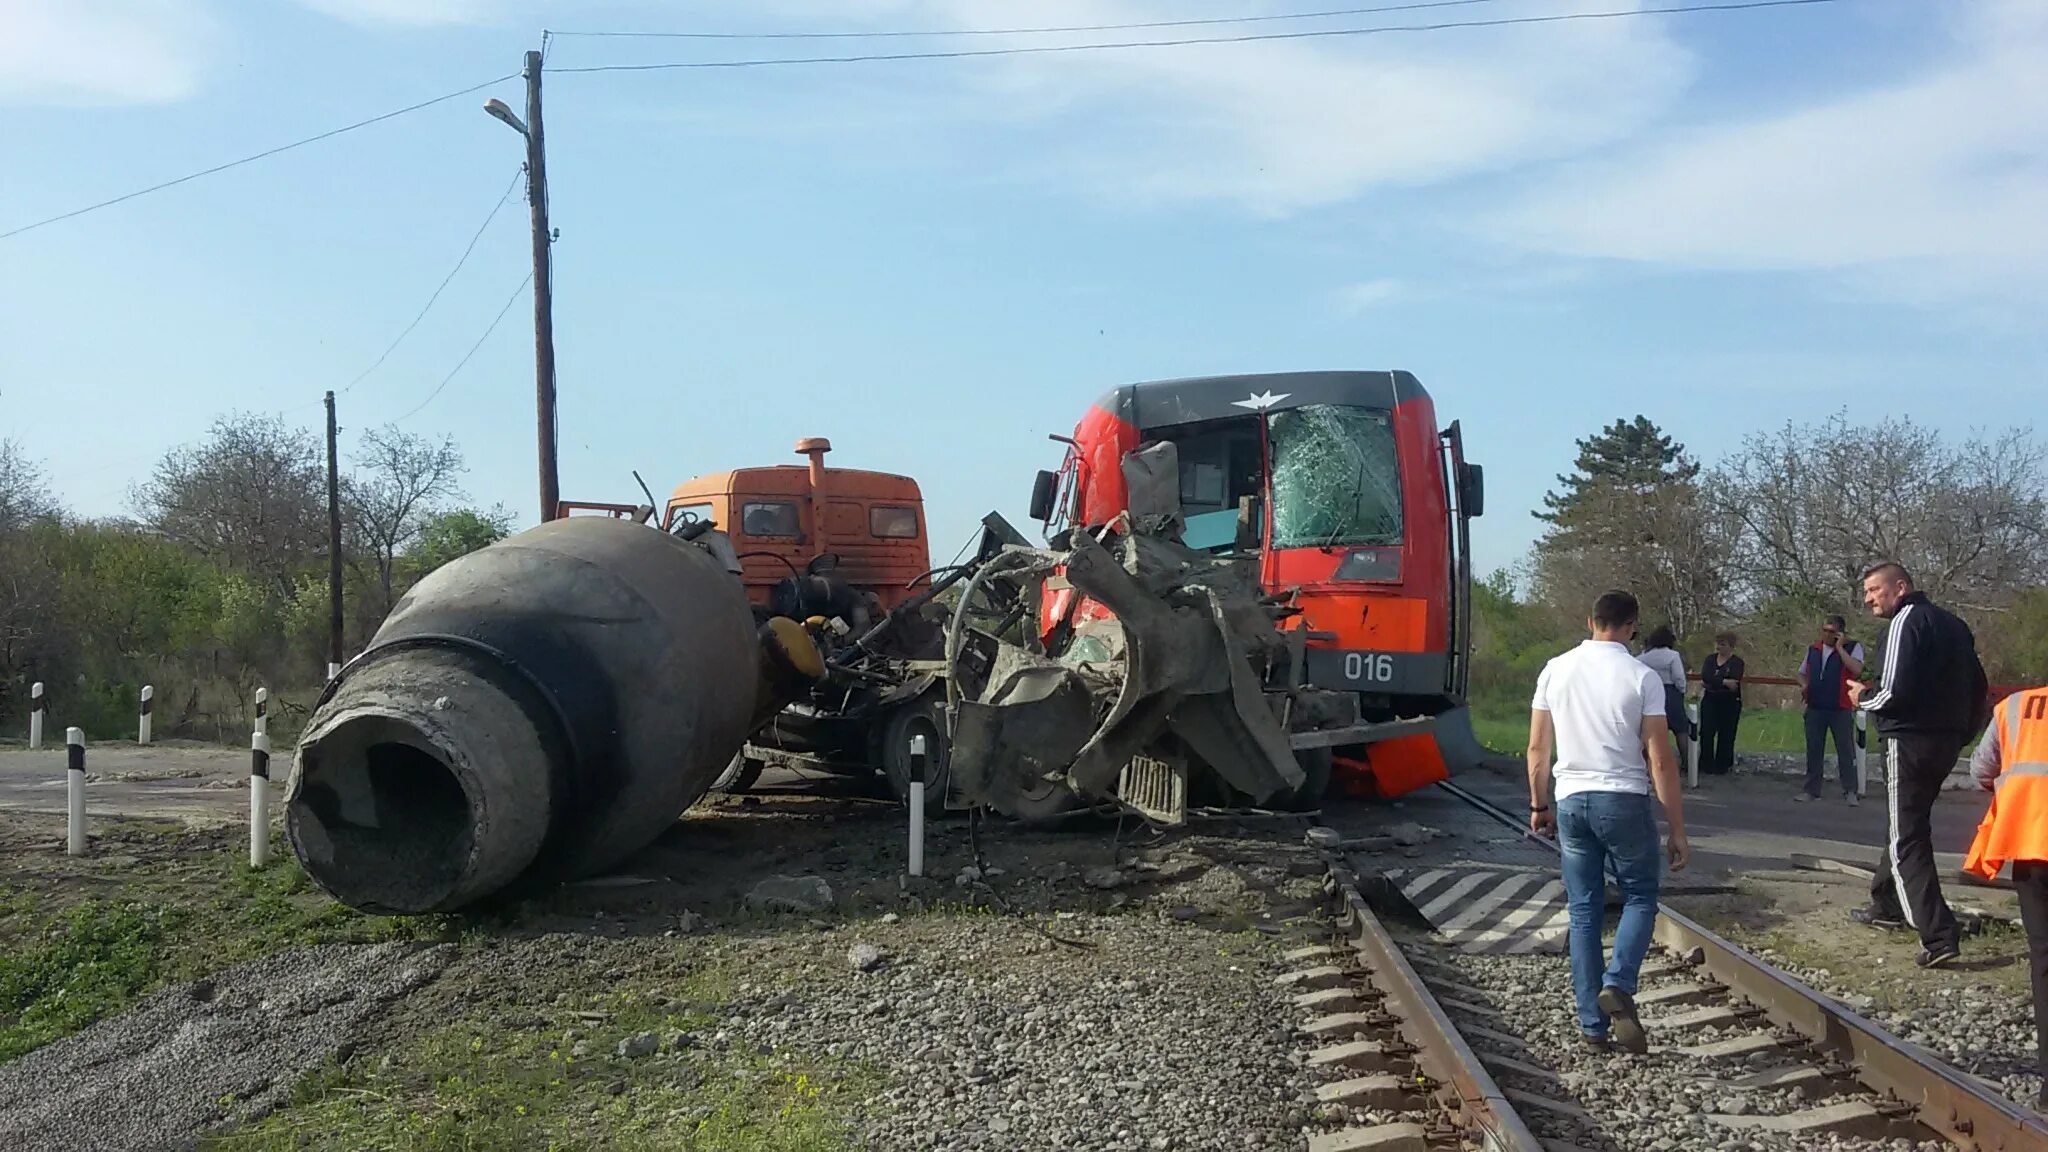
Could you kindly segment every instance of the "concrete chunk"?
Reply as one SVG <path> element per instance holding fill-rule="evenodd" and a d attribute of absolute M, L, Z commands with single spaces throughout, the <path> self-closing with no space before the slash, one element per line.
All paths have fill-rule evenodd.
<path fill-rule="evenodd" d="M 1773 1036 L 1766 1034 L 1756 1034 L 1723 1040 L 1703 1045 L 1680 1047 L 1673 1049 L 1681 1054 L 1698 1058 L 1709 1059 L 1735 1058 L 1765 1052 L 1782 1050 L 1787 1046 Z"/>
<path fill-rule="evenodd" d="M 1316 1091 L 1318 1103 L 1356 1107 L 1374 1107 L 1386 1109 L 1401 1109 L 1409 1106 L 1412 1101 L 1409 1083 L 1399 1077 L 1382 1074 L 1349 1079 L 1319 1086 Z"/>
<path fill-rule="evenodd" d="M 1828 1134 L 1874 1138 L 1887 1136 L 1893 1128 L 1893 1120 L 1865 1101 L 1849 1101 L 1778 1116 L 1764 1116 L 1707 1114 L 1710 1121 L 1735 1130 L 1772 1132 L 1796 1137 Z"/>
<path fill-rule="evenodd" d="M 1397 1060 L 1380 1041 L 1361 1040 L 1317 1049 L 1309 1053 L 1307 1059 L 1308 1066 L 1316 1068 L 1347 1068 L 1372 1072 L 1384 1072 L 1395 1066 Z"/>
<path fill-rule="evenodd" d="M 1634 998 L 1637 1009 L 1659 1006 L 1675 1006 L 1696 1004 L 1719 998 L 1726 992 L 1725 986 L 1687 982 L 1667 984 L 1638 993 Z"/>
<path fill-rule="evenodd" d="M 1297 1030 L 1303 1034 L 1317 1038 L 1339 1035 L 1347 1035 L 1353 1032 L 1385 1026 L 1381 1018 L 1369 1014 L 1356 1012 L 1341 1012 L 1310 1019 Z"/>
<path fill-rule="evenodd" d="M 1360 1128 L 1346 1128 L 1333 1133 L 1318 1134 L 1311 1137 L 1308 1146 L 1309 1152 L 1428 1152 L 1425 1127 L 1415 1123 L 1399 1123 Z"/>
<path fill-rule="evenodd" d="M 1295 949 L 1284 954 L 1282 960 L 1289 964 L 1300 964 L 1323 960 L 1332 960 L 1340 958 L 1342 954 L 1334 947 L 1327 945 L 1312 945 Z"/>
<path fill-rule="evenodd" d="M 1333 965 L 1324 965 L 1285 973 L 1275 978 L 1274 984 L 1279 987 L 1306 990 L 1340 987 L 1353 981 L 1355 975 L 1348 969 Z"/>
<path fill-rule="evenodd" d="M 1366 998 L 1359 989 L 1348 987 L 1339 987 L 1301 994 L 1293 998 L 1292 1003 L 1298 1009 L 1317 1012 L 1339 1012 L 1352 1011 L 1364 1005 Z"/>

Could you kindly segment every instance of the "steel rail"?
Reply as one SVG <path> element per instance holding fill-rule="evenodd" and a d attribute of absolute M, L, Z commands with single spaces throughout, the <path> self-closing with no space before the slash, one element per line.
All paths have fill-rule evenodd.
<path fill-rule="evenodd" d="M 1957 1147 L 1985 1152 L 2048 1152 L 2048 1122 L 1922 1048 L 1896 1036 L 1661 902 L 1654 939 L 1675 954 L 1699 956 L 1707 973 L 1765 1011 L 1771 1021 L 1794 1030 L 1818 1048 L 1844 1059 L 1865 1086 L 1895 1096 L 1911 1107 L 1920 1122 Z M 1489 800 L 1446 781 L 1438 786 L 1489 816 L 1556 850 L 1556 842 L 1529 831 L 1524 820 Z"/>
<path fill-rule="evenodd" d="M 1346 904 L 1339 925 L 1349 934 L 1351 947 L 1373 973 L 1373 982 L 1400 1021 L 1400 1032 L 1415 1049 L 1417 1067 L 1450 1093 L 1451 1100 L 1438 1099 L 1464 1123 L 1467 1139 L 1475 1136 L 1484 1152 L 1544 1152 L 1543 1145 L 1529 1129 L 1411 965 L 1360 894 L 1357 877 L 1338 851 L 1326 851 L 1330 872 Z"/>

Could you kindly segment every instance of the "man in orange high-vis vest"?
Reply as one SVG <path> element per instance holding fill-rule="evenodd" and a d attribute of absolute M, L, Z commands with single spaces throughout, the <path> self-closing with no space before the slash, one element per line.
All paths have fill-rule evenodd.
<path fill-rule="evenodd" d="M 2037 1032 L 2037 1055 L 2045 1083 L 2035 1106 L 2048 1111 L 2048 686 L 2015 693 L 1999 703 L 1972 760 L 1972 773 L 1979 786 L 1994 793 L 1964 866 L 1965 870 L 1990 880 L 2010 860 L 2029 949 L 2032 994 Z"/>

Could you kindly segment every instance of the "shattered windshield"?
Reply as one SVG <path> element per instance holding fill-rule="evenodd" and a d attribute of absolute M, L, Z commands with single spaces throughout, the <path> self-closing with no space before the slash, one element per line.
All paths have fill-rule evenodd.
<path fill-rule="evenodd" d="M 1270 418 L 1270 448 L 1272 456 L 1273 546 L 1277 548 L 1355 544 L 1399 544 L 1402 530 L 1398 457 L 1390 412 L 1338 405 L 1313 405 L 1274 412 Z"/>

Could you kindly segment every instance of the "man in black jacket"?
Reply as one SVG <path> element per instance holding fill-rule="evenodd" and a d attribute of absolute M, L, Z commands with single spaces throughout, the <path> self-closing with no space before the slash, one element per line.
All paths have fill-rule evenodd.
<path fill-rule="evenodd" d="M 1880 735 L 1887 741 L 1888 843 L 1872 883 L 1870 907 L 1851 913 L 1857 921 L 1882 927 L 1907 925 L 1917 930 L 1924 946 L 1916 962 L 1924 969 L 1946 965 L 1959 955 L 1959 928 L 1941 893 L 1932 844 L 1931 810 L 1945 778 L 1954 770 L 1964 745 L 1988 723 L 1986 681 L 1968 625 L 1915 589 L 1909 572 L 1895 561 L 1872 565 L 1863 575 L 1864 601 L 1874 614 L 1891 620 L 1883 651 L 1882 678 L 1874 690 L 1864 681 L 1850 683 L 1851 701 L 1873 716 Z"/>

